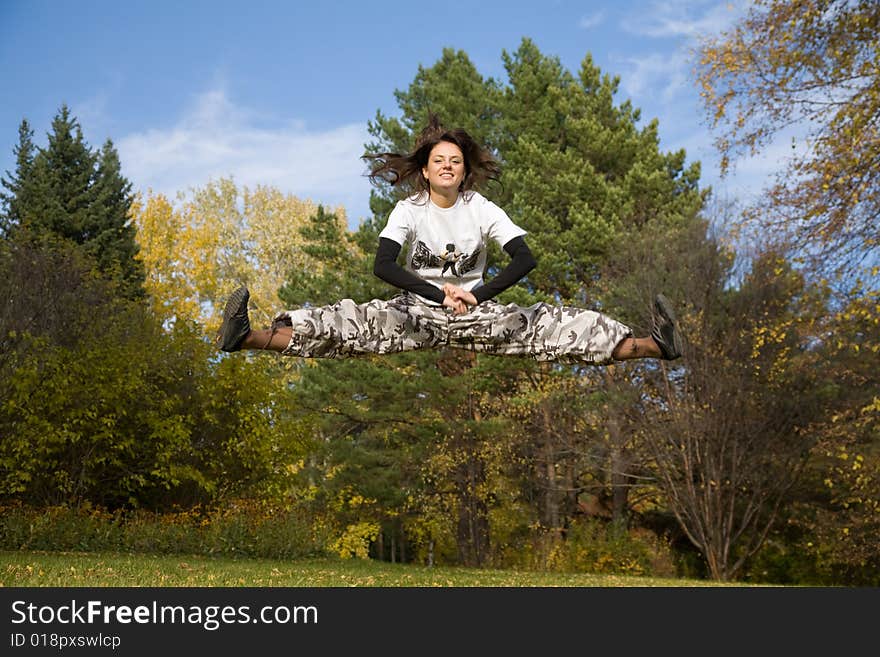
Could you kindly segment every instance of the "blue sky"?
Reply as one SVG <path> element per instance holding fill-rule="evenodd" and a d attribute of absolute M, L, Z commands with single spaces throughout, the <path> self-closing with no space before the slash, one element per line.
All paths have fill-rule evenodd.
<path fill-rule="evenodd" d="M 351 226 L 368 214 L 369 187 L 359 158 L 368 139 L 365 125 L 378 111 L 398 116 L 394 90 L 407 88 L 420 66 L 433 66 L 446 46 L 465 51 L 483 76 L 504 80 L 502 52 L 515 50 L 525 36 L 574 73 L 588 52 L 603 72 L 621 77 L 618 102 L 630 99 L 646 120 L 658 118 L 663 150 L 686 148 L 689 160 L 703 162 L 703 186 L 712 186 L 720 197 L 746 200 L 756 195 L 778 163 L 772 150 L 762 157 L 739 164 L 733 176 L 720 181 L 712 133 L 706 124 L 693 77 L 693 48 L 700 36 L 719 32 L 744 14 L 748 0 L 495 1 L 386 3 L 324 0 L 304 2 L 159 0 L 0 0 L 0 85 L 5 97 L 0 106 L 0 171 L 11 170 L 20 119 L 28 118 L 40 146 L 60 105 L 66 102 L 82 125 L 87 141 L 97 148 L 109 137 L 117 145 L 124 173 L 138 190 L 150 189 L 171 196 L 227 175 L 243 185 L 265 184 L 330 207 L 345 206 Z"/>

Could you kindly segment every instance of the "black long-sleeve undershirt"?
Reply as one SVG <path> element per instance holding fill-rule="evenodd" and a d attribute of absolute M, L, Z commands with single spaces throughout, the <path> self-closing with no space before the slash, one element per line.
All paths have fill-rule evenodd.
<path fill-rule="evenodd" d="M 389 238 L 380 238 L 374 264 L 374 274 L 382 280 L 398 288 L 409 291 L 441 304 L 445 297 L 441 289 L 402 267 L 396 261 L 402 246 Z M 502 249 L 512 258 L 508 264 L 496 277 L 472 291 L 478 303 L 492 298 L 504 290 L 518 282 L 536 266 L 536 261 L 521 235 L 507 242 Z"/>
<path fill-rule="evenodd" d="M 386 238 L 381 238 L 374 262 L 374 275 L 386 282 L 401 289 L 415 293 L 421 296 L 441 304 L 445 298 L 445 294 L 439 288 L 400 266 L 396 261 L 402 247 L 396 241 Z"/>
<path fill-rule="evenodd" d="M 521 235 L 512 239 L 505 244 L 503 249 L 512 258 L 506 267 L 493 278 L 479 287 L 471 291 L 479 303 L 492 298 L 521 280 L 537 265 L 536 261 Z"/>

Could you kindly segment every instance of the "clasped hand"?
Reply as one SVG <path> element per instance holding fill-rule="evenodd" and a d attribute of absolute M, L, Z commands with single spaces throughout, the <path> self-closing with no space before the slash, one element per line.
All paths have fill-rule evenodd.
<path fill-rule="evenodd" d="M 452 309 L 455 315 L 461 315 L 467 313 L 471 306 L 477 306 L 477 301 L 474 295 L 458 286 L 451 283 L 447 283 L 441 288 L 445 295 L 443 306 L 447 307 Z"/>

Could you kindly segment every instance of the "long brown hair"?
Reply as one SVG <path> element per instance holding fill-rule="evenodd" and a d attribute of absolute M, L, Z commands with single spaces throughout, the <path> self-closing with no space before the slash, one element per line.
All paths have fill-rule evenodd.
<path fill-rule="evenodd" d="M 457 145 L 462 151 L 465 167 L 465 175 L 459 187 L 460 192 L 465 193 L 475 189 L 490 181 L 499 181 L 501 169 L 499 164 L 487 149 L 481 146 L 464 130 L 459 128 L 448 130 L 443 127 L 437 115 L 430 113 L 427 125 L 418 136 L 414 149 L 409 154 L 390 153 L 366 154 L 362 158 L 371 162 L 369 178 L 374 184 L 384 182 L 396 187 L 401 186 L 413 195 L 429 191 L 429 184 L 422 174 L 422 170 L 427 164 L 432 149 L 440 142 L 448 142 Z"/>

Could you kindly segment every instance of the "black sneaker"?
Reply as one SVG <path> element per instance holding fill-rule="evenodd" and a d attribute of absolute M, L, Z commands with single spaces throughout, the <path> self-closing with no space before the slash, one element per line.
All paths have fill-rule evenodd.
<path fill-rule="evenodd" d="M 656 313 L 652 330 L 651 336 L 657 344 L 662 354 L 662 358 L 666 360 L 673 360 L 682 356 L 682 348 L 681 337 L 676 325 L 676 318 L 669 301 L 664 295 L 658 294 L 655 299 L 655 307 Z"/>
<path fill-rule="evenodd" d="M 241 349 L 241 344 L 251 331 L 248 315 L 249 290 L 243 286 L 237 289 L 230 295 L 224 311 L 223 320 L 218 337 L 219 349 L 228 352 L 233 352 Z"/>

